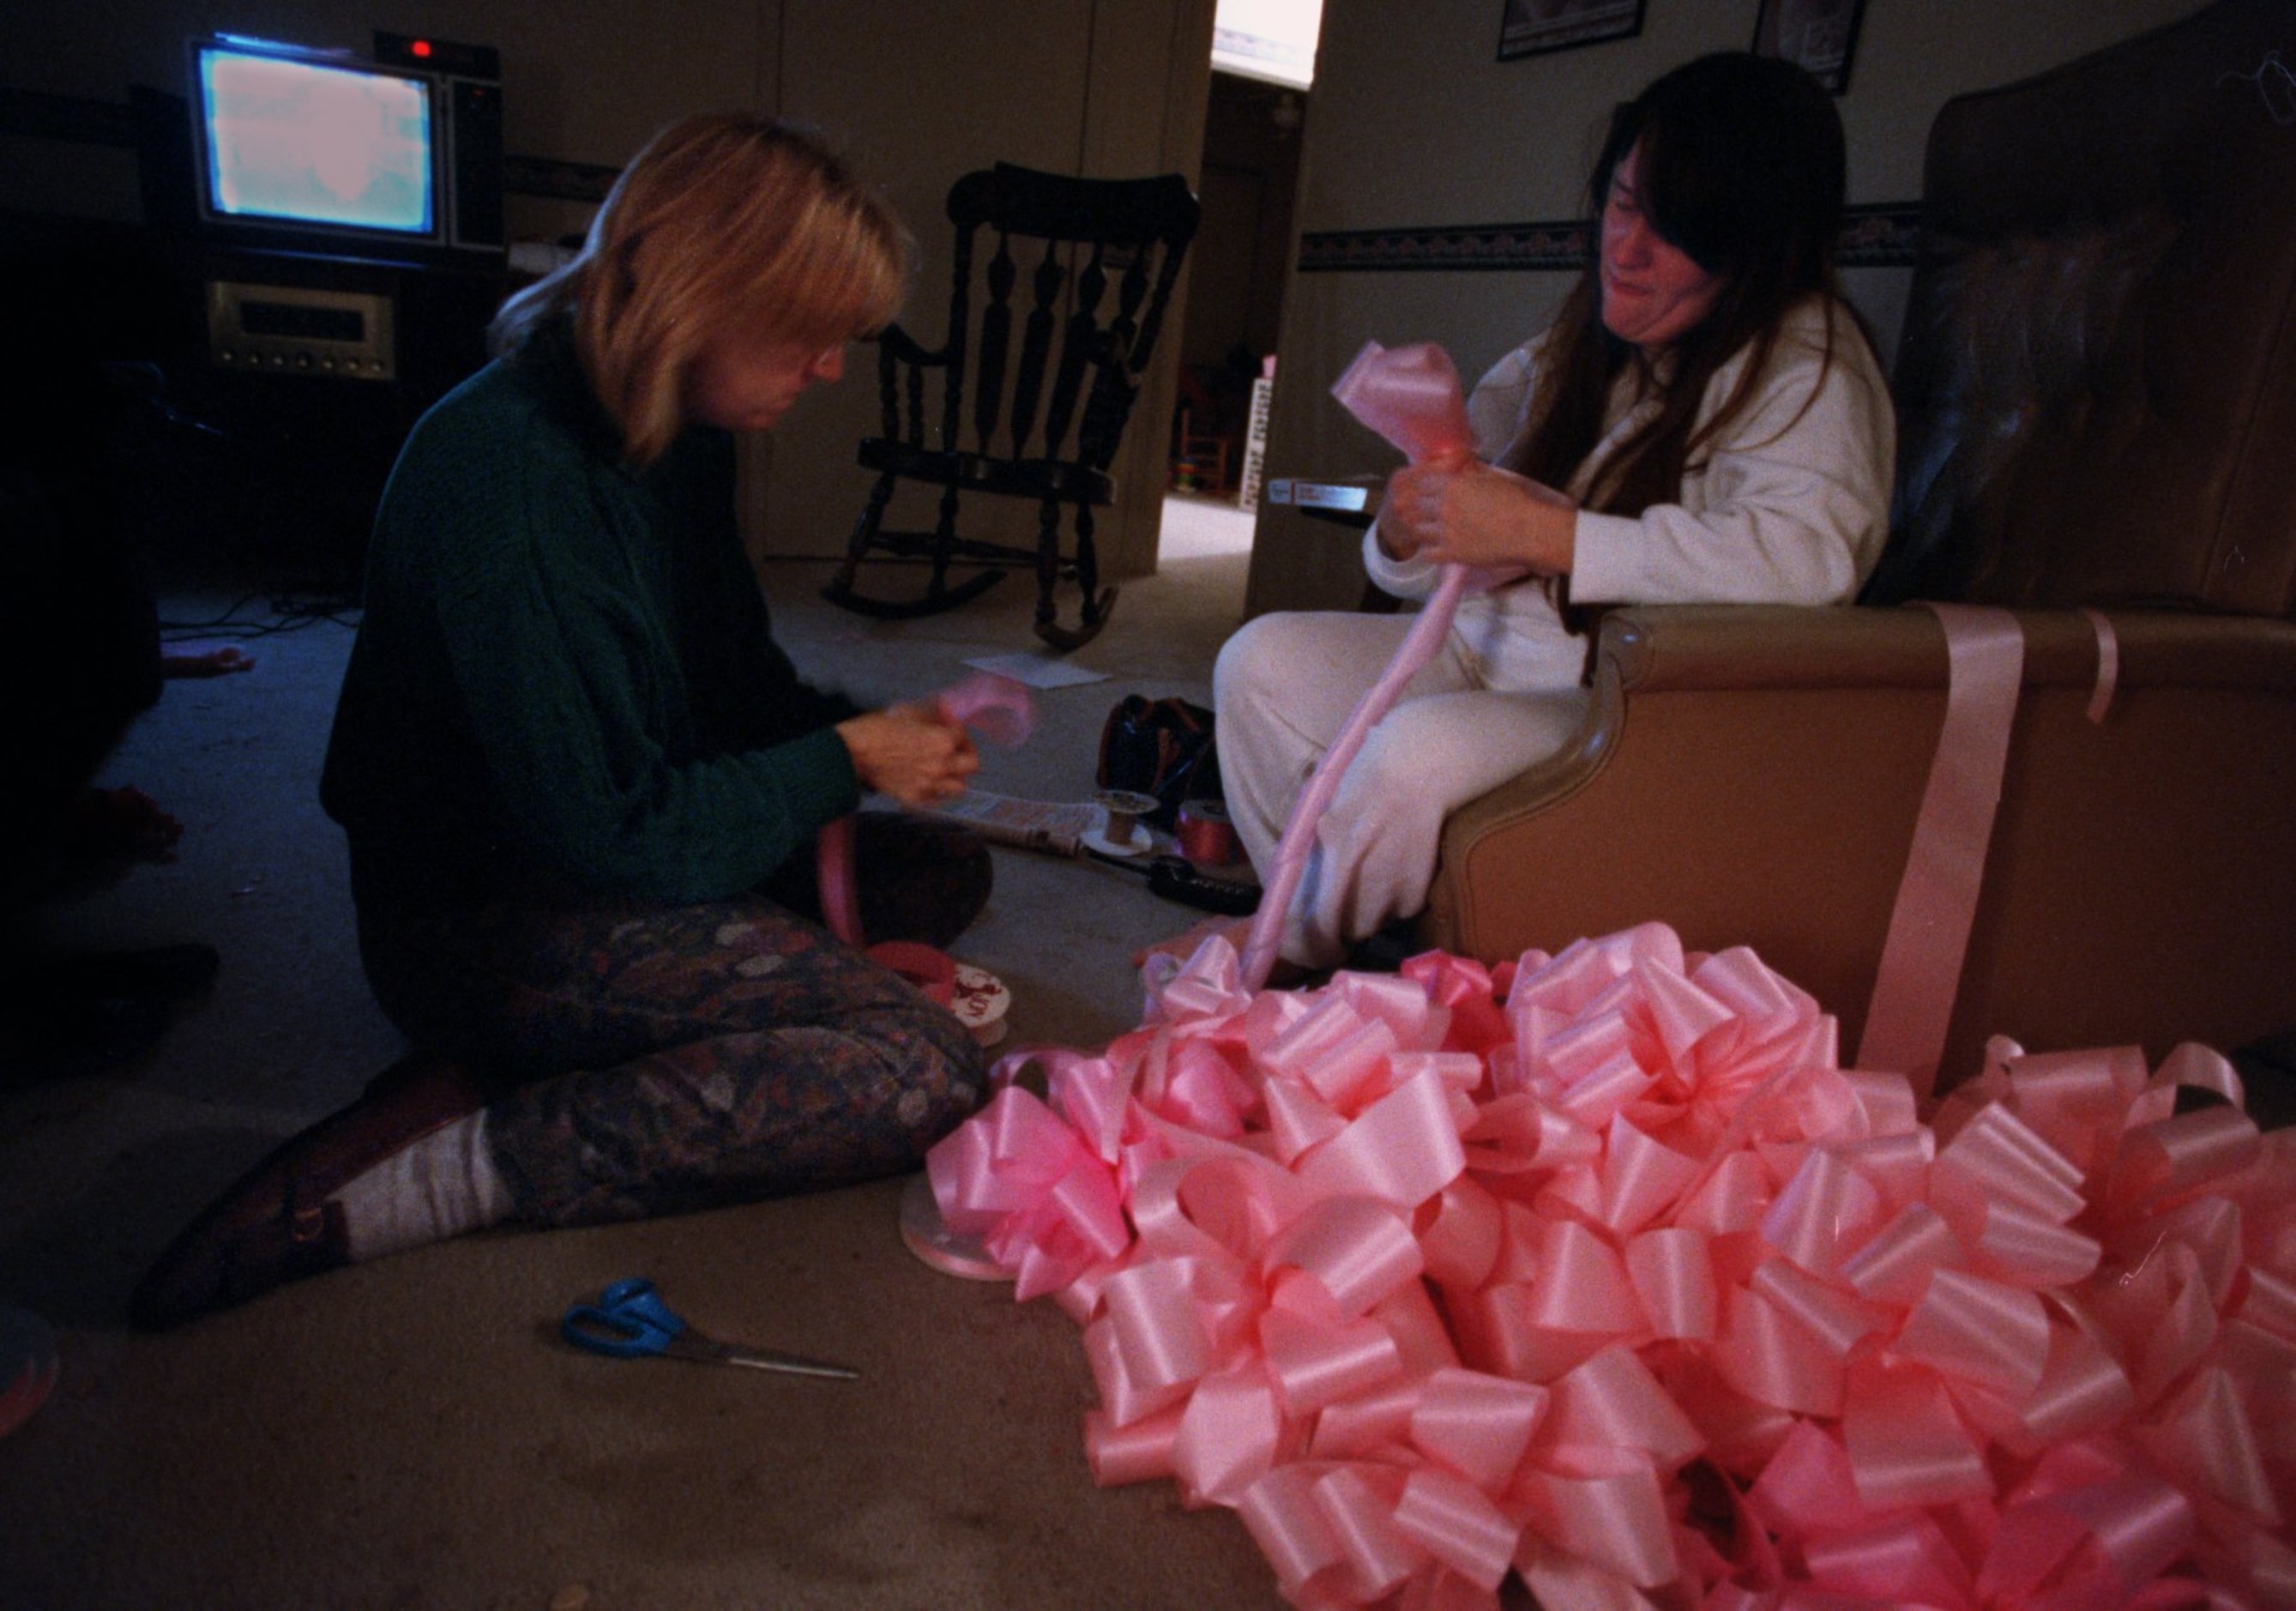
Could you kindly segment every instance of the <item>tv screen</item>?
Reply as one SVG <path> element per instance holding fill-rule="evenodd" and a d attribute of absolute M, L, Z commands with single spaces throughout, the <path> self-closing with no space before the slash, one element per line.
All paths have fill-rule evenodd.
<path fill-rule="evenodd" d="M 193 116 L 199 138 L 202 211 L 212 220 L 430 240 L 439 236 L 439 129 L 430 78 L 255 42 L 218 39 L 193 44 Z"/>

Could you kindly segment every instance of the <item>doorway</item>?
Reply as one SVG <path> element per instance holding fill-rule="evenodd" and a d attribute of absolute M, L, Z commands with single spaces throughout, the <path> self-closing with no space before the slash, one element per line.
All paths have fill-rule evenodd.
<path fill-rule="evenodd" d="M 1256 382 L 1272 376 L 1290 257 L 1306 95 L 1301 90 L 1214 70 L 1211 82 L 1199 183 L 1201 215 L 1191 259 L 1172 432 L 1173 491 L 1235 502 L 1247 491 L 1246 456 Z"/>

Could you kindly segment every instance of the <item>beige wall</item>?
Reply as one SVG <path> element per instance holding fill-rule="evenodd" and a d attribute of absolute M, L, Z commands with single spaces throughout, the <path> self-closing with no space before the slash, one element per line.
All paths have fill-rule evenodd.
<path fill-rule="evenodd" d="M 1745 47 L 1752 37 L 1757 0 L 1648 0 L 1639 37 L 1497 62 L 1498 0 L 1328 0 L 1306 135 L 1300 229 L 1316 232 L 1544 220 L 1576 217 L 1586 169 L 1608 108 L 1668 68 L 1709 50 Z M 2020 78 L 2199 9 L 2189 0 L 1866 0 L 1846 93 L 1841 97 L 1852 203 L 1909 202 L 1918 197 L 1923 145 L 1934 112 L 1952 95 Z M 1331 403 L 1325 390 L 1364 341 L 1442 342 L 1471 379 L 1544 322 L 1569 282 L 1562 273 L 1405 271 L 1295 275 L 1287 298 L 1267 474 L 1308 476 L 1386 469 L 1395 456 Z M 1249 608 L 1349 607 L 1361 594 L 1355 539 L 1288 508 L 1263 505 L 1255 543 Z M 1846 274 L 1847 291 L 1893 350 L 1907 271 L 1866 268 Z"/>
<path fill-rule="evenodd" d="M 1002 160 L 1055 171 L 1115 177 L 1197 169 L 1209 79 L 1213 0 L 1007 0 L 954 6 L 901 0 L 785 0 L 778 103 L 783 111 L 840 131 L 865 169 L 881 175 L 917 241 L 919 270 L 906 322 L 929 346 L 942 339 L 952 241 L 943 208 L 947 185 L 961 173 Z M 769 459 L 764 551 L 781 555 L 840 554 L 869 484 L 854 462 L 854 444 L 878 426 L 873 355 L 857 348 L 857 370 L 844 385 L 816 397 L 752 454 Z M 1112 579 L 1152 571 L 1178 341 L 1166 339 L 1115 467 L 1122 502 L 1097 522 L 1103 572 Z M 982 498 L 968 511 L 967 534 L 1033 541 L 1034 510 Z M 932 494 L 911 486 L 898 493 L 888 523 L 896 529 L 930 527 Z M 872 589 L 898 596 L 906 584 Z"/>
<path fill-rule="evenodd" d="M 912 316 L 922 335 L 935 338 L 945 298 L 948 240 L 941 201 L 964 170 L 1004 159 L 1057 171 L 1112 176 L 1195 170 L 1208 88 L 1213 0 L 0 0 L 10 49 L 0 56 L 0 89 L 120 103 L 133 84 L 182 93 L 184 39 L 199 32 L 234 31 L 321 46 L 367 49 L 375 28 L 496 45 L 504 62 L 506 149 L 522 156 L 617 167 L 660 124 L 689 111 L 750 105 L 827 127 L 886 188 L 917 237 L 921 266 Z M 868 489 L 853 448 L 874 420 L 873 367 L 864 354 L 847 384 L 809 400 L 774 438 L 745 456 L 745 513 L 754 547 L 771 555 L 837 553 Z M 139 215 L 135 162 L 127 149 L 0 133 L 0 208 L 132 221 Z M 1118 467 L 1125 503 L 1100 523 L 1104 564 L 1115 577 L 1152 570 L 1164 475 L 1161 423 L 1132 432 Z M 508 212 L 512 238 L 547 241 L 586 226 L 587 206 L 514 193 Z M 1169 415 L 1173 341 L 1137 417 L 1159 423 Z"/>

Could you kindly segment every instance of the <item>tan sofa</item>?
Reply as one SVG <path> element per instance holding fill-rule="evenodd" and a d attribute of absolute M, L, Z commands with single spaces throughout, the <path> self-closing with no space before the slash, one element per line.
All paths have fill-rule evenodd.
<path fill-rule="evenodd" d="M 2013 607 L 2028 633 L 2026 674 L 1990 854 L 1939 1080 L 1971 1073 L 1989 1033 L 2041 1048 L 2139 1042 L 2155 1056 L 2186 1038 L 2229 1048 L 2296 1026 L 2296 12 L 2281 0 L 2225 0 L 2185 21 L 2026 82 L 1949 102 L 1933 125 L 1927 156 L 1921 250 L 1896 367 L 1903 452 L 1891 550 L 1859 606 L 1815 611 L 1719 606 L 1625 609 L 1603 622 L 1591 718 L 1565 752 L 1454 815 L 1422 931 L 1427 941 L 1494 960 L 1655 917 L 1701 949 L 1746 943 L 1841 1017 L 1845 1057 L 1856 1048 L 1945 706 L 1946 637 L 1922 597 Z M 2100 654 L 2084 604 L 2104 613 L 2120 649 L 2117 699 L 2101 724 L 2085 717 Z"/>

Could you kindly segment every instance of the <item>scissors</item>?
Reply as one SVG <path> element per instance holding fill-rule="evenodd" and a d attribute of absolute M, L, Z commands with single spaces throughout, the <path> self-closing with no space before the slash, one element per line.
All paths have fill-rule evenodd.
<path fill-rule="evenodd" d="M 595 1303 L 575 1303 L 562 1319 L 561 1333 L 568 1342 L 586 1350 L 622 1360 L 664 1356 L 832 1379 L 857 1379 L 858 1371 L 845 1366 L 785 1352 L 724 1343 L 698 1333 L 662 1301 L 651 1279 L 627 1278 L 607 1286 Z"/>

